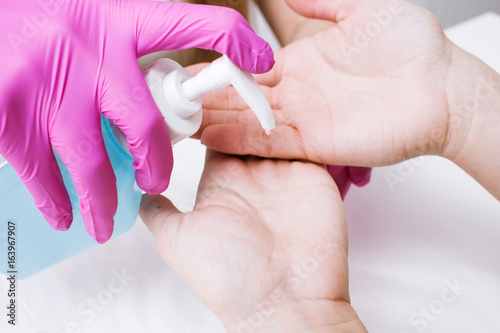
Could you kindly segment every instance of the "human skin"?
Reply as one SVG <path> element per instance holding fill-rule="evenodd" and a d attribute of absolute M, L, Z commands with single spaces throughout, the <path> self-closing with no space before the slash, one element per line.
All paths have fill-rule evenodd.
<path fill-rule="evenodd" d="M 282 46 L 285 46 L 303 38 L 308 37 L 332 27 L 334 23 L 326 21 L 307 18 L 300 15 L 295 12 L 286 4 L 285 0 L 260 0 L 256 2 L 263 13 L 265 17 Z M 329 165 L 328 169 L 331 175 L 335 180 L 343 199 L 346 195 L 352 183 L 358 186 L 364 186 L 369 182 L 371 174 L 371 168 L 349 166 Z M 231 5 L 240 10 L 246 7 L 248 1 L 226 1 L 225 5 Z M 190 68 L 196 74 L 202 67 L 197 65 Z M 203 58 L 199 58 L 199 60 L 207 61 L 211 59 Z M 211 2 L 221 4 L 221 1 L 216 1 L 212 0 Z M 199 138 L 200 132 L 193 137 Z"/>
<path fill-rule="evenodd" d="M 373 0 L 344 1 L 340 0 L 319 0 L 313 1 L 287 0 L 288 4 L 302 16 L 331 21 L 337 25 L 291 44 L 276 52 L 276 65 L 272 72 L 257 78 L 275 113 L 277 126 L 270 137 L 265 136 L 244 103 L 231 88 L 204 96 L 204 123 L 201 132 L 201 141 L 212 149 L 231 154 L 253 154 L 265 157 L 300 159 L 335 165 L 377 166 L 391 165 L 420 155 L 437 155 L 450 159 L 468 173 L 500 200 L 500 180 L 497 176 L 500 165 L 500 137 L 497 132 L 500 125 L 500 76 L 475 57 L 460 49 L 446 38 L 436 18 L 428 11 L 405 1 Z M 390 12 L 390 19 L 362 45 L 359 41 L 360 29 L 367 29 L 378 22 L 374 13 Z"/>
<path fill-rule="evenodd" d="M 332 22 L 307 18 L 296 13 L 289 7 L 285 0 L 255 0 L 279 41 L 282 46 L 285 46 L 306 37 L 310 37 L 316 33 L 326 30 L 336 25 Z"/>
<path fill-rule="evenodd" d="M 285 0 L 257 0 L 256 2 L 275 33 L 282 46 L 286 46 L 303 38 L 309 37 L 333 27 L 335 23 L 327 21 L 307 18 L 298 14 L 289 7 Z M 358 186 L 362 186 L 367 185 L 371 177 L 371 168 L 349 166 L 329 165 L 328 170 L 330 174 L 334 179 L 338 187 L 342 197 L 344 199 L 352 183 Z"/>
<path fill-rule="evenodd" d="M 161 256 L 183 281 L 222 321 L 230 333 L 250 328 L 255 332 L 367 332 L 349 303 L 347 255 L 347 233 L 342 202 L 336 185 L 324 167 L 316 164 L 281 160 L 243 159 L 209 151 L 204 173 L 202 177 L 194 211 L 186 214 L 181 213 L 165 198 L 144 196 L 141 208 L 141 217 L 156 238 Z"/>

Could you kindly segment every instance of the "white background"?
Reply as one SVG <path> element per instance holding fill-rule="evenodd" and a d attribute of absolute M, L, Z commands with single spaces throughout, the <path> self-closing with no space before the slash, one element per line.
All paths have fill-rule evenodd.
<path fill-rule="evenodd" d="M 410 0 L 411 2 L 427 8 L 433 12 L 437 16 L 441 23 L 445 28 L 489 11 L 500 13 L 500 0 Z"/>

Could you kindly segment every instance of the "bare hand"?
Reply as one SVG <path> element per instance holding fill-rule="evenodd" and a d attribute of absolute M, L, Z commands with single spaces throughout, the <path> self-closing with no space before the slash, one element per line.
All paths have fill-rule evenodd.
<path fill-rule="evenodd" d="M 231 88 L 205 97 L 205 121 L 201 134 L 202 142 L 211 148 L 222 152 L 238 154 L 252 154 L 267 157 L 306 159 L 326 164 L 368 166 L 390 165 L 412 157 L 427 154 L 452 154 L 449 145 L 451 141 L 459 148 L 462 138 L 455 136 L 449 124 L 449 112 L 447 86 L 448 73 L 455 48 L 445 36 L 436 18 L 428 11 L 405 1 L 373 0 L 344 1 L 340 0 L 322 0 L 310 1 L 288 0 L 289 4 L 302 15 L 337 22 L 335 27 L 285 47 L 276 53 L 276 67 L 269 73 L 258 78 L 273 108 L 278 124 L 270 137 L 266 136 L 245 104 Z"/>
<path fill-rule="evenodd" d="M 142 218 L 156 237 L 160 252 L 164 260 L 208 307 L 219 316 L 230 332 L 248 325 L 254 331 L 272 331 L 303 332 L 305 327 L 333 328 L 344 324 L 365 331 L 349 302 L 347 256 L 347 237 L 344 213 L 337 187 L 324 167 L 310 163 L 253 159 L 247 161 L 212 152 L 208 157 L 204 174 L 201 181 L 194 212 L 182 214 L 164 197 L 144 197 L 141 213 Z M 257 323 L 260 315 L 264 322 Z"/>

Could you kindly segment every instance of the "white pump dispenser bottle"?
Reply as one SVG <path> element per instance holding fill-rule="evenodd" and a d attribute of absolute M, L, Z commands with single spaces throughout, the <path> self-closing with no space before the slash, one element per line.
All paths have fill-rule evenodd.
<path fill-rule="evenodd" d="M 147 68 L 143 72 L 147 84 L 155 101 L 166 120 L 172 145 L 177 143 L 197 132 L 201 125 L 202 119 L 202 94 L 217 90 L 232 85 L 248 105 L 260 121 L 261 125 L 268 135 L 275 126 L 275 120 L 270 106 L 252 75 L 233 64 L 227 56 L 223 55 L 195 76 L 171 59 L 160 59 Z"/>

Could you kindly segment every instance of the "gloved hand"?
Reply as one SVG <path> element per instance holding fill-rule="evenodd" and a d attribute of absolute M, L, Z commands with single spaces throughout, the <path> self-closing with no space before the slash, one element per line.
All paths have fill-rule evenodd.
<path fill-rule="evenodd" d="M 334 166 L 328 165 L 327 169 L 330 174 L 335 181 L 339 190 L 342 200 L 344 200 L 347 193 L 351 185 L 354 184 L 359 187 L 365 186 L 369 183 L 371 176 L 372 169 L 363 167 L 343 166 Z"/>
<path fill-rule="evenodd" d="M 123 131 L 129 143 L 139 186 L 151 195 L 163 192 L 168 187 L 173 161 L 167 127 L 149 92 L 137 62 L 138 57 L 161 50 L 198 47 L 226 53 L 233 62 L 250 72 L 261 73 L 270 70 L 274 63 L 272 51 L 267 43 L 254 34 L 247 22 L 236 12 L 227 8 L 163 2 L 114 0 L 34 0 L 18 1 L 0 0 L 0 93 L 0 152 L 13 167 L 34 198 L 36 205 L 53 228 L 66 231 L 72 223 L 72 212 L 70 200 L 58 169 L 52 148 L 56 150 L 71 173 L 81 200 L 81 212 L 87 232 L 100 244 L 111 238 L 117 203 L 116 180 L 101 136 L 100 117 L 101 112 Z"/>

